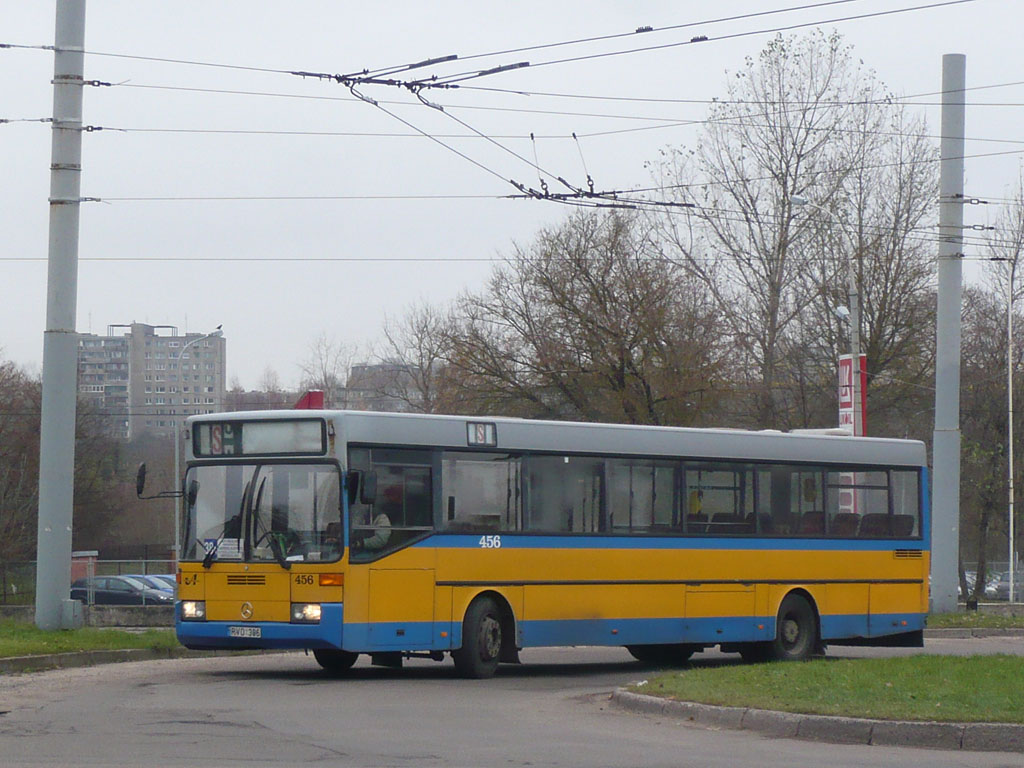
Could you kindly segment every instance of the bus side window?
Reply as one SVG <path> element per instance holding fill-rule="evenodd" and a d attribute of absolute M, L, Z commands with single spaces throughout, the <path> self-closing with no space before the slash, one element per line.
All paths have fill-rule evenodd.
<path fill-rule="evenodd" d="M 444 503 L 443 526 L 446 530 L 458 532 L 515 531 L 517 527 L 521 502 L 520 473 L 520 460 L 504 454 L 498 454 L 448 451 L 444 454 L 442 462 L 442 484 Z"/>
<path fill-rule="evenodd" d="M 603 530 L 605 509 L 604 494 L 604 460 L 577 456 L 529 456 L 523 461 L 529 503 L 526 530 L 549 532 L 595 532 Z"/>

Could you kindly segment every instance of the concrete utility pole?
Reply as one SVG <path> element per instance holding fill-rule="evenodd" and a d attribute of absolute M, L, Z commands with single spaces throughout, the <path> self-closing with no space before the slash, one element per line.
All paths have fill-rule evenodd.
<path fill-rule="evenodd" d="M 937 333 L 936 342 L 936 393 L 933 462 L 931 592 L 933 612 L 956 611 L 959 550 L 960 437 L 959 418 L 961 327 L 963 202 L 965 115 L 965 56 L 960 54 L 943 55 L 940 166 L 940 186 Z"/>
<path fill-rule="evenodd" d="M 80 604 L 70 598 L 74 454 L 77 384 L 77 335 L 75 330 L 77 295 L 77 272 L 80 202 L 85 0 L 56 0 L 54 91 L 52 137 L 46 330 L 44 335 L 35 616 L 35 624 L 41 629 L 71 628 L 81 622 Z"/>

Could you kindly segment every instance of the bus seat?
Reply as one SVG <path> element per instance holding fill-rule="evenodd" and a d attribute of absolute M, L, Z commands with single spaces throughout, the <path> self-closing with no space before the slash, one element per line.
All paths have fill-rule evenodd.
<path fill-rule="evenodd" d="M 860 526 L 860 537 L 885 537 L 891 535 L 890 524 L 890 516 L 886 513 L 871 513 L 863 515 Z"/>
<path fill-rule="evenodd" d="M 852 537 L 856 536 L 860 520 L 860 516 L 855 513 L 846 512 L 837 514 L 830 520 L 830 534 L 839 537 Z"/>
<path fill-rule="evenodd" d="M 824 529 L 825 515 L 823 511 L 810 511 L 803 514 L 800 524 L 799 534 L 803 535 L 812 534 L 824 534 Z"/>
<path fill-rule="evenodd" d="M 707 516 L 703 514 L 688 514 L 686 517 L 686 531 L 689 533 L 706 533 L 708 520 Z"/>
<path fill-rule="evenodd" d="M 912 535 L 915 527 L 915 516 L 908 514 L 899 514 L 893 516 L 892 523 L 892 535 L 896 537 L 908 537 Z"/>
<path fill-rule="evenodd" d="M 748 526 L 743 516 L 738 514 L 726 513 L 717 513 L 712 515 L 708 529 L 709 533 L 724 534 L 734 534 L 743 533 L 749 531 Z"/>

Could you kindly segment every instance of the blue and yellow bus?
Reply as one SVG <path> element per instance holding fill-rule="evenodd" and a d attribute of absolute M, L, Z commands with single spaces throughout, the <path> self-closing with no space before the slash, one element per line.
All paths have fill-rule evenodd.
<path fill-rule="evenodd" d="M 460 675 L 490 677 L 500 662 L 517 662 L 519 649 L 536 646 L 619 645 L 643 662 L 671 664 L 713 645 L 751 659 L 800 659 L 822 651 L 826 644 L 921 645 L 928 604 L 929 541 L 926 454 L 921 442 L 845 436 L 320 410 L 212 414 L 190 417 L 176 628 L 181 643 L 195 649 L 309 648 L 322 667 L 340 673 L 366 653 L 378 664 L 400 666 L 405 657 L 452 658 Z"/>

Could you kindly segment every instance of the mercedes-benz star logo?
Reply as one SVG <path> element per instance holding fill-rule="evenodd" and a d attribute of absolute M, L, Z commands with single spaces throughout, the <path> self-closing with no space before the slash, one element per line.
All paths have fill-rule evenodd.
<path fill-rule="evenodd" d="M 242 604 L 240 612 L 243 619 L 247 620 L 252 618 L 254 611 L 253 605 L 249 601 Z"/>

